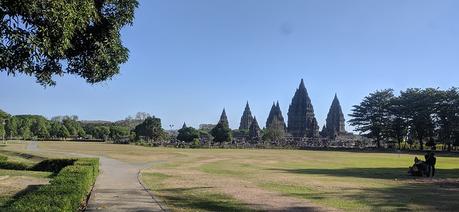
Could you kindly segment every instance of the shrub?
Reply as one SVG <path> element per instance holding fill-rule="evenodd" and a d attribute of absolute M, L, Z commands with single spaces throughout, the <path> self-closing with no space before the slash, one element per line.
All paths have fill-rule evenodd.
<path fill-rule="evenodd" d="M 0 155 L 0 161 L 7 161 L 8 159 L 8 157 L 3 155 Z"/>
<path fill-rule="evenodd" d="M 57 176 L 50 181 L 50 184 L 39 187 L 38 189 L 27 193 L 17 199 L 6 206 L 5 211 L 65 211 L 72 212 L 80 210 L 86 199 L 90 191 L 92 186 L 95 182 L 98 172 L 99 163 L 98 159 L 73 159 L 73 165 L 69 165 L 61 169 Z M 67 161 L 52 162 L 50 161 L 43 164 L 42 167 L 59 168 L 61 164 L 70 163 L 68 159 Z"/>

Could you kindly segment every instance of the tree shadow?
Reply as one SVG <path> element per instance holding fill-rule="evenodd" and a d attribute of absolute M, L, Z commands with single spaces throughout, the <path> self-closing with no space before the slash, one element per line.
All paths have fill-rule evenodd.
<path fill-rule="evenodd" d="M 27 193 L 36 191 L 36 190 L 45 185 L 28 185 L 26 188 L 18 192 L 7 201 L 4 205 L 0 207 L 0 211 L 5 211 L 5 209 L 9 207 L 13 202 L 22 197 L 26 195 Z"/>
<path fill-rule="evenodd" d="M 413 210 L 432 211 L 456 211 L 459 207 L 459 181 L 445 183 L 440 181 L 420 183 L 410 183 L 393 187 L 383 188 L 365 188 L 356 194 L 345 195 L 345 198 L 355 199 L 364 201 L 369 205 L 378 210 L 403 211 Z"/>
<path fill-rule="evenodd" d="M 203 210 L 208 211 L 254 211 L 251 209 L 249 209 L 249 205 L 239 202 L 235 200 L 228 196 L 222 194 L 216 193 L 211 193 L 204 190 L 206 190 L 213 187 L 193 187 L 191 188 L 183 188 L 163 189 L 157 190 L 156 194 L 161 200 L 174 207 L 186 209 L 186 210 L 197 211 Z M 197 191 L 202 190 L 204 191 Z"/>
<path fill-rule="evenodd" d="M 324 175 L 330 176 L 341 177 L 354 177 L 359 178 L 382 179 L 415 179 L 415 177 L 410 176 L 408 173 L 408 168 L 383 168 L 380 167 L 376 168 L 351 168 L 329 169 L 268 169 L 272 171 L 277 171 L 298 174 Z M 459 169 L 436 169 L 436 178 L 459 178 Z"/>

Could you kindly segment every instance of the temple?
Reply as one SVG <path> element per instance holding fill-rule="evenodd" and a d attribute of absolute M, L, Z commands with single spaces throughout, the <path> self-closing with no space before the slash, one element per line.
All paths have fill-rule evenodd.
<path fill-rule="evenodd" d="M 314 137 L 318 137 L 319 133 L 319 129 L 317 121 L 314 114 L 314 110 L 303 80 L 302 79 L 298 89 L 296 91 L 288 110 L 288 132 L 291 136 L 295 138 Z"/>
<path fill-rule="evenodd" d="M 240 130 L 248 131 L 251 125 L 254 118 L 252 116 L 250 108 L 248 103 L 247 101 L 245 108 L 245 109 L 241 118 L 239 129 Z"/>
<path fill-rule="evenodd" d="M 327 116 L 326 123 L 321 133 L 324 136 L 331 138 L 335 138 L 338 136 L 346 133 L 345 126 L 345 122 L 344 115 L 342 111 L 340 103 L 336 94 L 333 100 Z"/>

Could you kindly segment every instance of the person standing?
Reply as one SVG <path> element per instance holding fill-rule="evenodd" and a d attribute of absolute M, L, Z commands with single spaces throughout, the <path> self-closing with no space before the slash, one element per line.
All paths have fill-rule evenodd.
<path fill-rule="evenodd" d="M 425 155 L 426 161 L 426 163 L 428 167 L 428 177 L 433 177 L 435 176 L 435 172 L 436 158 L 434 152 L 431 152 Z"/>

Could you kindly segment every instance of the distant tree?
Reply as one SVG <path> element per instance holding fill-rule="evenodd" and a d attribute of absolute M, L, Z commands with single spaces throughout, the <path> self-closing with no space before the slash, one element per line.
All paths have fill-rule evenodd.
<path fill-rule="evenodd" d="M 135 127 L 134 131 L 135 131 L 137 138 L 142 137 L 146 138 L 150 140 L 157 141 L 162 139 L 165 137 L 165 133 L 161 125 L 161 119 L 160 119 L 153 116 L 151 117 L 147 117 L 142 123 Z"/>
<path fill-rule="evenodd" d="M 65 138 L 63 139 L 70 137 L 70 134 L 66 127 L 61 123 L 56 121 L 51 121 L 50 126 L 49 132 L 50 136 L 50 137 L 55 138 Z"/>
<path fill-rule="evenodd" d="M 30 139 L 32 135 L 30 128 L 31 126 L 31 120 L 27 118 L 21 118 L 18 124 L 18 136 L 22 137 L 24 139 Z"/>
<path fill-rule="evenodd" d="M 94 130 L 94 132 L 93 136 L 98 139 L 108 140 L 108 139 L 110 135 L 110 128 L 107 126 L 96 126 Z"/>
<path fill-rule="evenodd" d="M 367 137 L 375 140 L 377 147 L 380 148 L 381 146 L 381 141 L 387 138 L 387 130 L 391 124 L 389 113 L 389 109 L 391 105 L 391 102 L 394 97 L 393 90 L 391 89 L 385 89 L 387 90 L 377 91 L 364 98 L 362 102 L 358 105 L 354 105 L 351 114 L 349 114 L 352 118 L 349 122 L 351 126 L 356 126 L 355 130 Z"/>
<path fill-rule="evenodd" d="M 17 118 L 13 116 L 14 117 L 11 117 L 7 120 L 6 121 L 5 129 L 6 137 L 10 138 L 11 140 L 14 137 L 18 136 L 18 122 Z"/>
<path fill-rule="evenodd" d="M 438 130 L 438 134 L 439 140 L 443 141 L 443 145 L 446 146 L 448 151 L 451 151 L 453 145 L 456 139 L 456 135 L 459 135 L 459 90 L 456 88 L 452 88 L 446 91 L 438 91 L 438 101 L 436 109 L 436 117 Z"/>
<path fill-rule="evenodd" d="M 2 41 L 0 45 L 0 70 L 14 76 L 19 73 L 35 76 L 39 84 L 46 85 L 54 85 L 56 81 L 52 79 L 54 75 L 73 74 L 81 77 L 91 84 L 109 79 L 119 72 L 119 65 L 127 61 L 128 57 L 128 49 L 123 46 L 120 37 L 120 31 L 123 26 L 133 23 L 134 11 L 138 4 L 137 0 L 112 1 L 104 0 L 55 1 L 47 0 L 43 1 L 25 0 L 1 0 L 0 5 L 0 13 L 2 17 L 0 24 L 0 36 Z"/>
<path fill-rule="evenodd" d="M 110 138 L 114 140 L 118 140 L 124 138 L 129 138 L 130 134 L 130 129 L 128 127 L 118 126 L 110 126 Z"/>
<path fill-rule="evenodd" d="M 225 142 L 231 142 L 232 140 L 232 134 L 231 130 L 228 125 L 223 122 L 219 122 L 211 131 L 210 133 L 214 138 L 214 142 L 222 143 Z"/>
<path fill-rule="evenodd" d="M 37 119 L 33 121 L 31 125 L 31 131 L 33 135 L 39 138 L 47 138 L 49 137 L 48 126 L 48 121 L 45 119 Z"/>
<path fill-rule="evenodd" d="M 62 123 L 66 127 L 70 134 L 70 136 L 77 137 L 77 136 L 82 137 L 84 137 L 86 134 L 80 123 L 80 122 L 77 121 L 71 118 L 65 118 Z"/>
<path fill-rule="evenodd" d="M 427 89 L 423 90 L 419 89 L 407 89 L 406 91 L 402 91 L 400 97 L 401 101 L 404 106 L 408 124 L 409 124 L 412 136 L 418 140 L 420 149 L 423 150 L 424 148 L 425 140 L 424 139 L 428 138 L 431 146 L 433 144 L 433 140 L 435 132 L 435 124 L 434 119 L 436 107 L 437 97 L 437 89 Z"/>
<path fill-rule="evenodd" d="M 408 124 L 406 116 L 406 109 L 403 103 L 399 97 L 396 97 L 392 98 L 388 108 L 389 122 L 388 128 L 384 130 L 387 136 L 387 137 L 395 139 L 395 140 L 398 144 L 399 149 L 403 148 L 402 147 L 402 143 L 407 136 L 408 134 Z"/>
<path fill-rule="evenodd" d="M 177 139 L 181 141 L 186 141 L 184 142 L 190 143 L 195 139 L 199 139 L 200 137 L 200 132 L 194 128 L 192 127 L 185 127 L 178 130 L 178 134 Z"/>

